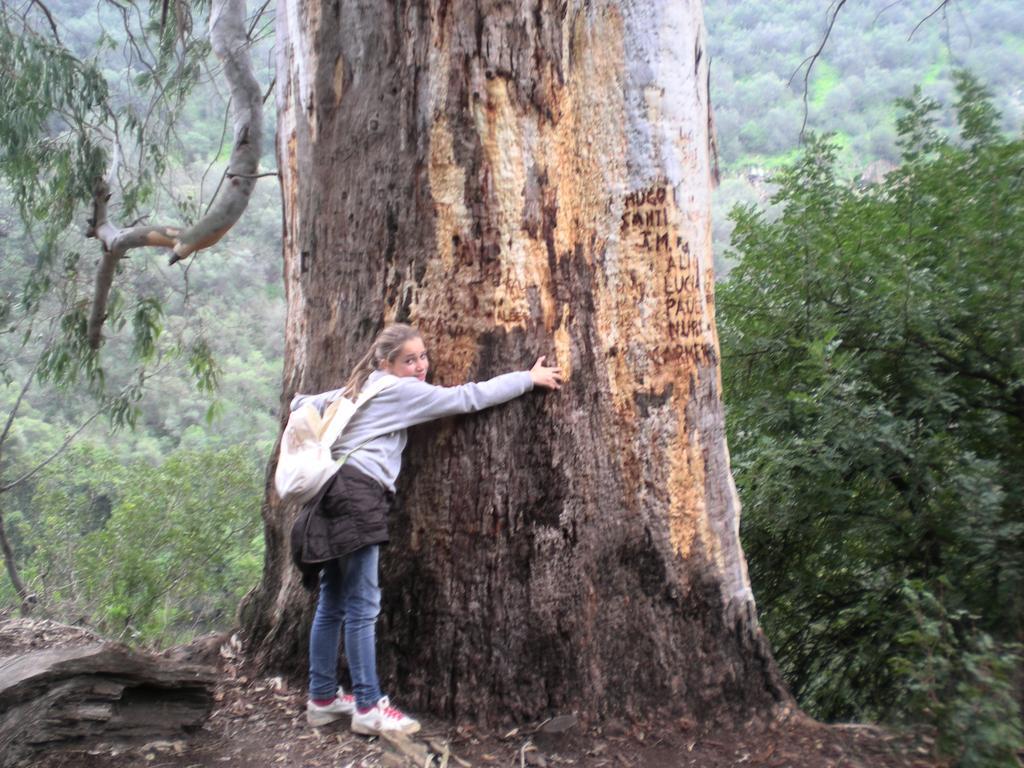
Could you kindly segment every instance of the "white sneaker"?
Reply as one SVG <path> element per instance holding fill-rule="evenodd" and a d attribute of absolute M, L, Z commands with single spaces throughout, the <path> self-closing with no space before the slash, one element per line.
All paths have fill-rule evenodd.
<path fill-rule="evenodd" d="M 356 711 L 354 695 L 345 693 L 339 686 L 335 699 L 325 705 L 317 705 L 311 700 L 307 701 L 307 722 L 312 726 L 317 727 L 329 724 L 347 715 L 351 715 Z"/>
<path fill-rule="evenodd" d="M 384 696 L 378 701 L 376 705 L 363 714 L 356 710 L 352 717 L 351 730 L 357 734 L 368 735 L 379 735 L 383 732 L 398 732 L 411 735 L 420 729 L 420 723 L 406 715 L 395 707 L 391 706 L 388 697 Z"/>

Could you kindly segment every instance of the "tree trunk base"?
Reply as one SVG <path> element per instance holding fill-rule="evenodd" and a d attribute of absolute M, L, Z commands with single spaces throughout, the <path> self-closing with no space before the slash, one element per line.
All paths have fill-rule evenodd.
<path fill-rule="evenodd" d="M 139 653 L 117 643 L 100 641 L 78 631 L 78 639 L 92 640 L 83 645 L 56 647 L 31 647 L 39 642 L 25 642 L 25 636 L 47 636 L 39 630 L 40 622 L 0 622 L 0 768 L 14 766 L 41 752 L 71 746 L 80 748 L 101 742 L 131 743 L 177 737 L 201 727 L 212 710 L 216 668 Z M 44 621 L 45 628 L 58 635 L 61 626 Z"/>

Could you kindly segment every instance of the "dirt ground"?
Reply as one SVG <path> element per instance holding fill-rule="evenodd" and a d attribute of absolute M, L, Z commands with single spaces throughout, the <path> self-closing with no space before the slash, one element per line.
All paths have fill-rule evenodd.
<path fill-rule="evenodd" d="M 244 673 L 238 645 L 229 641 L 216 648 L 221 672 L 212 715 L 202 729 L 179 739 L 129 745 L 102 743 L 40 754 L 29 763 L 38 768 L 196 768 L 211 766 L 293 768 L 394 768 L 417 765 L 435 768 L 557 766 L 588 768 L 727 768 L 935 768 L 943 764 L 933 758 L 927 737 L 894 734 L 869 725 L 821 725 L 799 714 L 768 726 L 706 731 L 681 718 L 643 722 L 606 722 L 588 727 L 569 714 L 502 732 L 488 732 L 472 726 L 421 718 L 423 729 L 413 739 L 390 742 L 353 735 L 344 720 L 323 728 L 311 729 L 304 720 L 305 693 L 299 687 L 280 677 L 251 679 Z M 41 642 L 57 642 L 57 629 L 39 634 L 29 646 L 12 646 L 12 637 L 0 630 L 0 657 L 22 651 Z M 77 641 L 63 632 L 60 643 Z M 87 641 L 92 633 L 82 633 L 81 640 Z"/>
<path fill-rule="evenodd" d="M 931 768 L 939 764 L 930 758 L 927 746 L 868 727 L 828 727 L 800 717 L 792 722 L 761 731 L 698 733 L 680 723 L 644 724 L 605 723 L 602 727 L 583 730 L 577 723 L 563 733 L 547 733 L 542 722 L 499 734 L 427 719 L 415 740 L 435 757 L 428 765 L 443 766 L 445 752 L 450 756 L 446 766 L 552 766 L 666 768 L 683 766 L 773 768 Z M 54 753 L 38 764 L 40 768 L 133 768 L 137 766 L 188 768 L 203 766 L 280 766 L 284 768 L 361 768 L 414 765 L 388 744 L 352 734 L 344 721 L 317 730 L 307 727 L 304 716 L 305 694 L 286 687 L 280 679 L 250 681 L 242 677 L 226 680 L 220 687 L 218 704 L 205 729 L 186 740 L 157 742 L 122 750 L 112 746 L 81 752 Z"/>

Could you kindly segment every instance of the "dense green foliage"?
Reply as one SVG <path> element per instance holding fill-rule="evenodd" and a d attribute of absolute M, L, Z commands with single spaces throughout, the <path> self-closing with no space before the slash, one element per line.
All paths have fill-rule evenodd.
<path fill-rule="evenodd" d="M 1021 723 L 1012 688 L 1017 640 L 1024 625 L 1024 342 L 1021 335 L 1024 300 L 1020 260 L 1024 247 L 1024 140 L 1005 138 L 990 97 L 972 78 L 959 74 L 955 141 L 937 127 L 939 104 L 921 96 L 905 101 L 898 127 L 901 164 L 876 185 L 852 185 L 837 179 L 837 146 L 831 139 L 812 139 L 799 159 L 776 176 L 775 220 L 751 206 L 736 209 L 733 242 L 739 262 L 720 289 L 718 300 L 730 442 L 744 510 L 743 535 L 761 616 L 787 678 L 803 705 L 822 718 L 893 718 L 913 712 L 934 722 L 962 765 L 1016 765 L 1013 749 L 1021 743 Z"/>
<path fill-rule="evenodd" d="M 59 608 L 63 616 L 89 624 L 110 635 L 158 644 L 189 639 L 197 632 L 230 625 L 241 595 L 254 584 L 262 565 L 262 526 L 257 513 L 262 495 L 266 445 L 198 450 L 182 448 L 170 454 L 156 467 L 144 459 L 124 463 L 99 443 L 84 443 L 65 454 L 25 501 L 30 513 L 19 510 L 7 513 L 11 532 L 26 563 L 25 576 L 34 585 L 44 606 Z M 0 599 L 14 599 L 7 581 L 0 584 Z"/>
<path fill-rule="evenodd" d="M 57 20 L 58 37 L 37 6 L 0 2 L 0 223 L 0 511 L 29 591 L 37 594 L 43 615 L 88 621 L 108 631 L 148 642 L 170 642 L 195 629 L 228 624 L 240 591 L 252 585 L 262 550 L 258 529 L 265 460 L 278 427 L 280 370 L 283 345 L 279 192 L 272 178 L 260 183 L 241 222 L 221 243 L 172 268 L 161 251 L 134 250 L 118 267 L 100 351 L 89 349 L 84 332 L 101 244 L 83 237 L 95 181 L 105 175 L 114 192 L 109 209 L 113 221 L 188 224 L 200 217 L 218 188 L 231 139 L 219 74 L 204 36 L 208 4 L 174 4 L 167 25 L 159 22 L 160 6 L 54 0 L 46 4 Z M 270 83 L 268 48 L 258 42 L 271 18 L 250 18 L 258 77 Z M 0 613 L 19 604 L 6 579 L 0 590 Z M 268 142 L 262 163 L 273 168 L 273 147 Z M 65 455 L 71 437 L 82 447 Z"/>

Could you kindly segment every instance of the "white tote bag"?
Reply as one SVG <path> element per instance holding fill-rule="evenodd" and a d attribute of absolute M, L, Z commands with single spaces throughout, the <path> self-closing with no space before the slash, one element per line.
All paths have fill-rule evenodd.
<path fill-rule="evenodd" d="M 331 455 L 331 447 L 360 407 L 382 391 L 396 382 L 398 378 L 387 374 L 363 389 L 356 401 L 343 397 L 336 398 L 325 410 L 322 416 L 313 405 L 303 405 L 291 413 L 281 440 L 274 480 L 277 493 L 286 502 L 304 503 L 312 499 L 336 472 L 352 452 L 336 462 Z"/>

